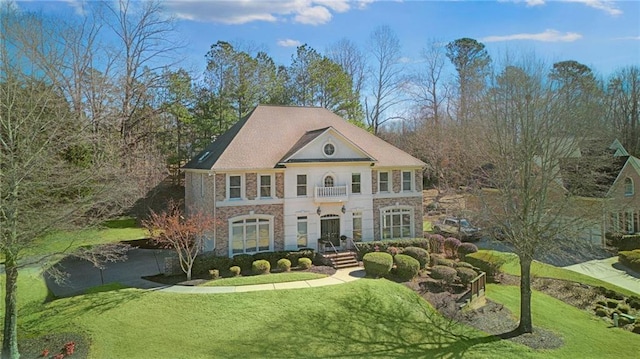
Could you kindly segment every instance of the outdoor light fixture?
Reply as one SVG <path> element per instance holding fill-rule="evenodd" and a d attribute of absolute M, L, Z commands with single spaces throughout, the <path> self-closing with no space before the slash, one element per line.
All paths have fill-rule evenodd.
<path fill-rule="evenodd" d="M 346 213 L 346 209 L 344 204 L 341 209 L 341 211 L 343 214 Z"/>
<path fill-rule="evenodd" d="M 322 211 L 321 213 L 321 209 L 319 205 L 316 212 L 318 215 L 321 215 Z"/>

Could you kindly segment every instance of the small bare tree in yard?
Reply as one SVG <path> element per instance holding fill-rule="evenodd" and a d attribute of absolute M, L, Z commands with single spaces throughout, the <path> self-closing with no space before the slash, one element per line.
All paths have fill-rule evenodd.
<path fill-rule="evenodd" d="M 596 223 L 602 212 L 598 205 L 583 203 L 584 189 L 590 188 L 597 192 L 597 164 L 580 160 L 583 150 L 589 148 L 596 120 L 569 110 L 564 100 L 562 84 L 557 84 L 544 65 L 535 60 L 526 59 L 516 64 L 511 63 L 497 71 L 485 98 L 483 111 L 484 141 L 483 157 L 485 165 L 477 171 L 476 194 L 488 225 L 498 227 L 520 261 L 521 279 L 520 287 L 521 305 L 518 333 L 529 333 L 533 331 L 531 304 L 531 265 L 534 257 L 556 250 L 569 240 L 579 241 L 582 232 Z M 565 175 L 572 172 L 581 174 L 577 176 Z M 575 167 L 586 166 L 581 169 Z"/>
<path fill-rule="evenodd" d="M 204 241 L 207 234 L 212 232 L 216 224 L 216 220 L 213 216 L 200 211 L 193 211 L 185 218 L 179 205 L 175 203 L 171 202 L 166 211 L 160 213 L 152 212 L 148 219 L 143 221 L 143 225 L 149 232 L 151 238 L 159 245 L 168 249 L 172 249 L 177 253 L 182 271 L 186 274 L 187 280 L 191 280 L 193 264 L 197 257 L 203 249 Z"/>

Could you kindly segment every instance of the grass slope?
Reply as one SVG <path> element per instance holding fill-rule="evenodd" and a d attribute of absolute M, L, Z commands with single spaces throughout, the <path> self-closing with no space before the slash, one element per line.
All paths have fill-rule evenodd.
<path fill-rule="evenodd" d="M 622 329 L 610 327 L 606 322 L 585 311 L 577 309 L 554 298 L 539 292 L 533 292 L 532 312 L 534 327 L 543 327 L 554 331 L 562 336 L 564 341 L 564 346 L 558 349 L 547 351 L 548 357 L 553 358 L 637 358 L 637 353 L 632 348 L 631 343 L 638 343 L 640 339 L 638 335 Z M 487 292 L 488 298 L 503 304 L 512 311 L 516 317 L 519 316 L 520 296 L 518 287 L 510 286 L 488 285 Z"/>
<path fill-rule="evenodd" d="M 262 275 L 258 275 L 242 277 L 223 278 L 206 282 L 200 286 L 240 286 L 260 284 L 281 283 L 297 281 L 303 281 L 323 278 L 328 276 L 323 274 L 304 272 L 284 272 L 286 273 L 281 273 Z"/>

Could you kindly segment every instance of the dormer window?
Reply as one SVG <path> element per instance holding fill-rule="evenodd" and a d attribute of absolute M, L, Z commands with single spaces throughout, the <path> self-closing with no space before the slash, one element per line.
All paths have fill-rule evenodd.
<path fill-rule="evenodd" d="M 628 177 L 626 177 L 624 183 L 624 195 L 627 196 L 633 196 L 634 194 L 634 184 L 632 179 Z"/>
<path fill-rule="evenodd" d="M 335 146 L 331 143 L 326 143 L 323 148 L 324 155 L 328 157 L 332 157 L 334 155 L 335 151 Z"/>

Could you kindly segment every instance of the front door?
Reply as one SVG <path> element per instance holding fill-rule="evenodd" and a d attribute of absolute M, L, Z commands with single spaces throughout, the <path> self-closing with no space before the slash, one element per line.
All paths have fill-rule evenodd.
<path fill-rule="evenodd" d="M 326 215 L 321 217 L 321 240 L 329 241 L 336 247 L 340 247 L 340 217 L 336 215 Z"/>

